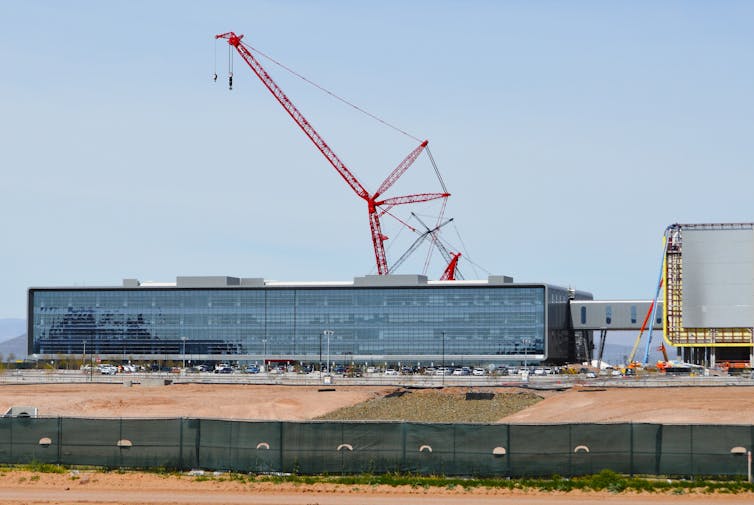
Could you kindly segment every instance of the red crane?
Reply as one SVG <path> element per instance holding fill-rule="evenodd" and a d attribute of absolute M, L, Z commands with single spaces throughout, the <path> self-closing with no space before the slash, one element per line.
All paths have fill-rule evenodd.
<path fill-rule="evenodd" d="M 454 254 L 451 260 L 447 266 L 440 279 L 441 280 L 456 280 L 456 270 L 458 262 L 461 256 L 461 252 Z"/>
<path fill-rule="evenodd" d="M 216 35 L 216 39 L 226 39 L 230 46 L 234 47 L 238 53 L 296 123 L 357 195 L 367 203 L 370 227 L 378 275 L 386 275 L 389 271 L 384 242 L 387 238 L 382 232 L 380 216 L 393 206 L 423 202 L 449 197 L 450 193 L 422 193 L 379 199 L 408 169 L 429 143 L 426 139 L 410 153 L 388 176 L 371 196 L 354 175 L 346 166 L 269 75 L 245 44 L 241 42 L 243 35 L 236 35 L 233 31 L 221 34 Z"/>

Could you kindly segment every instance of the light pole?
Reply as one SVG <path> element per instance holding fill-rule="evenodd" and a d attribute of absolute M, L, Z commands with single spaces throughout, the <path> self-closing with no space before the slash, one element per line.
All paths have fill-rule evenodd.
<path fill-rule="evenodd" d="M 323 332 L 327 337 L 327 374 L 330 375 L 330 337 L 334 334 L 334 330 L 324 330 Z"/>
<path fill-rule="evenodd" d="M 446 373 L 445 362 L 445 331 L 441 332 L 442 338 L 442 383 L 444 386 L 444 378 Z"/>
<path fill-rule="evenodd" d="M 528 347 L 530 343 L 531 342 L 529 338 L 524 338 L 522 339 L 522 343 L 524 346 L 524 367 L 527 371 L 528 370 L 527 361 L 527 355 Z"/>
<path fill-rule="evenodd" d="M 185 349 L 187 337 L 183 336 L 181 337 L 182 345 L 182 368 L 185 369 Z"/>
<path fill-rule="evenodd" d="M 267 372 L 266 359 L 266 349 L 267 339 L 263 337 L 263 361 L 262 370 L 263 372 Z"/>

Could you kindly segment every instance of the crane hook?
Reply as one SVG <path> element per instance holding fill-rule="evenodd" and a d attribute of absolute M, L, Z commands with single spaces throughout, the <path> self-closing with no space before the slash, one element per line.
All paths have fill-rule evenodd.
<path fill-rule="evenodd" d="M 218 77 L 217 73 L 214 73 L 213 76 L 213 82 L 216 82 L 218 78 Z"/>
<path fill-rule="evenodd" d="M 233 88 L 233 76 L 232 71 L 229 75 L 228 81 L 229 85 L 229 90 L 232 90 Z"/>

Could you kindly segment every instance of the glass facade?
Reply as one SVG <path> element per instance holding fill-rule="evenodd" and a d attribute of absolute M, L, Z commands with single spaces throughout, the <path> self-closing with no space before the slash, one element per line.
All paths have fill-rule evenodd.
<path fill-rule="evenodd" d="M 393 359 L 437 359 L 441 355 L 459 362 L 477 355 L 502 361 L 507 356 L 546 355 L 546 336 L 567 334 L 566 321 L 557 321 L 558 328 L 547 328 L 547 285 L 514 285 L 430 286 L 417 287 L 352 287 L 174 288 L 72 288 L 30 289 L 29 294 L 31 352 L 42 355 L 97 353 L 103 355 L 176 359 L 176 355 L 192 355 L 206 359 L 235 356 L 241 359 L 285 359 L 314 362 L 327 351 L 327 340 L 333 361 L 389 361 Z"/>

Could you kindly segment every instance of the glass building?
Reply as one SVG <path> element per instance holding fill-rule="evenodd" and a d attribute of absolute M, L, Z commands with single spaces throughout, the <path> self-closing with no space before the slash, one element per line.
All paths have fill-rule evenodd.
<path fill-rule="evenodd" d="M 570 320 L 569 299 L 592 299 L 590 294 L 543 284 L 514 284 L 509 277 L 491 276 L 487 281 L 430 281 L 419 275 L 357 277 L 352 283 L 285 283 L 229 277 L 178 277 L 175 284 L 140 283 L 133 279 L 125 279 L 122 287 L 31 288 L 28 295 L 29 353 L 43 359 L 88 354 L 111 360 L 213 360 L 252 361 L 273 360 L 307 363 L 321 362 L 329 355 L 332 363 L 398 363 L 427 366 L 536 361 L 563 362 L 569 358 L 574 334 Z"/>

